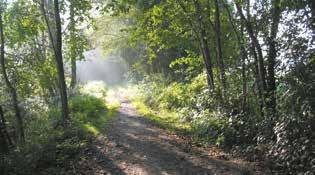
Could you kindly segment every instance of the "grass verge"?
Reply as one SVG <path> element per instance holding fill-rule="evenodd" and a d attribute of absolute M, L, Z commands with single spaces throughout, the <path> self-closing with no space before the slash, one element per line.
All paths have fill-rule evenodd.
<path fill-rule="evenodd" d="M 183 134 L 190 134 L 192 130 L 191 126 L 186 122 L 182 122 L 176 112 L 170 110 L 164 109 L 155 110 L 145 104 L 144 99 L 140 97 L 133 97 L 129 100 L 131 100 L 132 104 L 136 109 L 139 113 L 141 115 L 148 119 L 154 123 L 159 127 L 168 130 L 168 131 Z"/>

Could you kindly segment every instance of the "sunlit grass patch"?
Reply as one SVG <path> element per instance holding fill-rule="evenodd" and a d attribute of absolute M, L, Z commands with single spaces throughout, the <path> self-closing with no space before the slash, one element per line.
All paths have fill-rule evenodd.
<path fill-rule="evenodd" d="M 160 127 L 172 132 L 178 132 L 183 134 L 187 134 L 191 132 L 191 126 L 186 122 L 182 122 L 179 117 L 177 113 L 170 110 L 165 109 L 161 109 L 158 111 L 152 109 L 148 106 L 145 104 L 143 99 L 139 97 L 135 97 L 133 98 L 132 99 L 132 103 L 133 105 L 141 115 L 147 118 L 156 124 Z"/>
<path fill-rule="evenodd" d="M 95 136 L 99 134 L 100 133 L 99 129 L 94 126 L 90 123 L 85 123 L 87 124 L 83 124 L 83 128 L 85 132 L 90 133 Z"/>
<path fill-rule="evenodd" d="M 70 100 L 70 106 L 73 112 L 72 117 L 75 122 L 75 126 L 76 125 L 80 128 L 86 133 L 91 134 L 95 136 L 104 132 L 110 120 L 114 118 L 119 107 L 119 104 L 115 103 L 108 105 L 106 105 L 104 101 L 101 100 L 94 97 L 83 95 L 85 96 L 75 97 Z M 89 101 L 94 100 L 94 102 L 87 103 L 88 104 L 87 106 L 85 101 L 85 100 Z M 93 105 L 88 105 L 90 104 L 95 104 Z M 77 102 L 78 100 L 79 98 L 79 102 Z"/>
<path fill-rule="evenodd" d="M 119 89 L 120 88 L 110 88 L 107 92 L 106 101 L 108 105 L 115 106 L 120 106 L 120 101 L 118 97 Z"/>
<path fill-rule="evenodd" d="M 97 98 L 101 98 L 104 99 L 106 97 L 107 93 L 107 89 L 106 84 L 102 81 L 91 81 L 84 85 L 79 88 L 79 92 L 82 94 L 93 96 Z"/>
<path fill-rule="evenodd" d="M 86 84 L 82 86 L 79 90 L 78 94 L 70 98 L 69 102 L 69 106 L 71 111 L 72 117 L 73 122 L 74 121 L 75 125 L 87 134 L 93 135 L 95 136 L 100 134 L 105 133 L 105 129 L 110 120 L 116 116 L 116 112 L 120 105 L 119 101 L 115 100 L 110 101 L 106 98 L 109 91 L 107 89 L 104 83 L 98 81 L 94 81 Z M 112 94 L 109 95 L 112 96 Z"/>

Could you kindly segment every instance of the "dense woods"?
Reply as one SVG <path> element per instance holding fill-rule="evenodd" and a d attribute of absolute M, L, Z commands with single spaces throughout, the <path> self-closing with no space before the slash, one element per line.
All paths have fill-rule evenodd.
<path fill-rule="evenodd" d="M 270 162 L 274 168 L 283 168 L 286 173 L 315 171 L 311 168 L 314 157 L 312 149 L 314 138 L 312 131 L 314 127 L 314 27 L 313 21 L 314 15 L 314 3 L 310 1 L 283 1 L 279 0 L 263 1 L 227 1 L 221 0 L 205 1 L 201 0 L 183 1 L 176 0 L 158 1 L 113 1 L 107 4 L 105 9 L 113 15 L 122 18 L 131 20 L 133 24 L 127 24 L 128 35 L 125 40 L 130 43 L 121 49 L 131 48 L 136 55 L 124 56 L 123 50 L 118 50 L 132 67 L 130 77 L 141 86 L 144 96 L 144 101 L 157 111 L 166 108 L 179 113 L 182 121 L 187 121 L 193 126 L 195 134 L 204 140 L 232 150 L 241 152 L 254 159 L 260 155 Z"/>
<path fill-rule="evenodd" d="M 80 84 L 77 74 L 77 61 L 84 60 L 84 52 L 94 48 L 101 48 L 106 56 L 114 55 L 122 59 L 129 70 L 125 76 L 128 83 L 125 88 L 138 93 L 130 101 L 144 104 L 153 111 L 166 111 L 176 115 L 175 122 L 188 125 L 189 130 L 174 129 L 178 132 L 193 139 L 193 144 L 205 146 L 213 145 L 252 162 L 261 162 L 263 166 L 278 174 L 313 174 L 315 170 L 314 134 L 315 128 L 315 58 L 314 54 L 315 26 L 315 3 L 311 0 L 158 0 L 106 0 L 102 1 L 76 0 L 0 0 L 0 7 L 0 141 L 0 174 L 62 174 L 66 174 L 79 153 L 93 136 L 104 130 L 102 124 L 108 121 L 116 107 L 111 107 L 105 100 L 107 89 L 101 85 L 89 87 Z M 165 128 L 170 125 L 166 119 L 161 121 Z"/>

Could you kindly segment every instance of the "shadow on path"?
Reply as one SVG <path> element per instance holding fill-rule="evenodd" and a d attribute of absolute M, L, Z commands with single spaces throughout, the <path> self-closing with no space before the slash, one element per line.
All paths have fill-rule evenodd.
<path fill-rule="evenodd" d="M 163 130 L 158 128 L 145 118 L 138 116 L 134 108 L 127 101 L 123 101 L 117 117 L 112 123 L 109 129 L 107 138 L 101 136 L 98 140 L 96 146 L 92 149 L 96 160 L 102 168 L 101 174 L 118 174 L 151 175 L 160 174 L 201 175 L 224 174 L 250 174 L 246 171 L 244 171 L 236 165 L 232 163 L 210 158 L 205 156 L 199 156 L 193 155 L 179 147 L 169 134 Z"/>

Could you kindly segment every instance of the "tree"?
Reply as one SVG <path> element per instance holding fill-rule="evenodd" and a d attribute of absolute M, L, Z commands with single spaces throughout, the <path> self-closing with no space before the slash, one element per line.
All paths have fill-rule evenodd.
<path fill-rule="evenodd" d="M 0 106 L 0 155 L 4 153 L 7 153 L 9 151 L 9 147 L 12 143 L 12 142 L 8 134 L 6 126 L 6 122 L 4 118 L 4 114 L 1 104 Z"/>
<path fill-rule="evenodd" d="M 223 92 L 223 98 L 225 98 L 226 97 L 227 89 L 226 85 L 227 87 L 225 72 L 225 67 L 222 54 L 222 50 L 221 33 L 221 29 L 220 14 L 219 1 L 217 0 L 214 1 L 215 5 L 215 30 L 216 46 L 216 50 L 218 66 L 220 70 L 220 78 L 222 86 Z"/>
<path fill-rule="evenodd" d="M 269 49 L 267 63 L 268 61 L 267 67 L 268 65 L 268 75 L 267 79 L 268 87 L 268 98 L 267 105 L 270 111 L 269 115 L 273 115 L 276 114 L 276 86 L 275 71 L 277 52 L 276 44 L 277 45 L 276 39 L 278 31 L 281 16 L 280 1 L 281 0 L 273 0 L 272 3 L 272 9 L 271 14 L 272 14 L 270 30 L 269 38 L 268 39 Z"/>
<path fill-rule="evenodd" d="M 60 7 L 59 0 L 54 0 L 53 3 L 53 9 L 54 19 L 52 20 L 54 24 L 50 24 L 49 13 L 46 12 L 45 5 L 45 0 L 42 0 L 40 6 L 45 19 L 46 24 L 48 29 L 49 36 L 54 53 L 56 64 L 56 65 L 58 72 L 58 78 L 59 90 L 61 99 L 62 107 L 62 123 L 65 127 L 68 119 L 69 121 L 68 99 L 67 94 L 67 88 L 65 80 L 63 61 L 62 48 L 62 31 L 60 13 Z M 50 5 L 49 3 L 48 6 Z"/>
<path fill-rule="evenodd" d="M 84 21 L 85 22 L 90 22 L 92 21 L 90 16 L 89 11 L 92 8 L 91 3 L 89 0 L 83 0 L 79 1 L 75 0 L 69 0 L 69 24 L 69 28 L 66 42 L 64 43 L 67 45 L 68 49 L 68 55 L 71 65 L 71 80 L 70 87 L 73 88 L 75 87 L 77 79 L 76 74 L 76 61 L 84 59 L 84 57 L 83 53 L 87 50 L 88 43 L 83 33 L 83 28 L 89 28 L 90 24 L 83 26 Z"/>
<path fill-rule="evenodd" d="M 10 83 L 9 77 L 7 73 L 5 58 L 5 45 L 4 30 L 3 23 L 4 5 L 6 5 L 2 2 L 1 1 L 0 18 L 0 45 L 1 43 L 0 52 L 0 61 L 2 73 L 5 83 L 9 92 L 11 96 L 14 109 L 15 113 L 17 130 L 18 136 L 18 141 L 22 144 L 24 144 L 25 140 L 24 132 L 23 121 L 22 116 L 20 111 L 18 98 L 17 91 L 11 82 Z"/>

